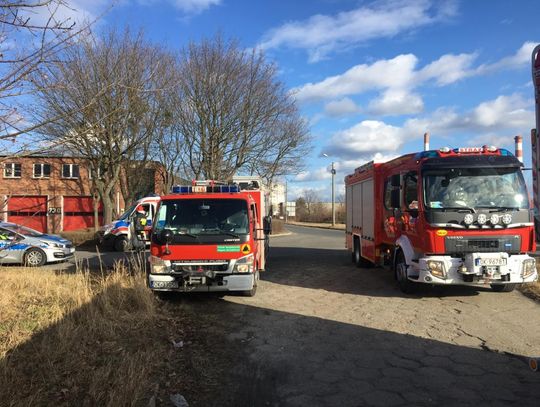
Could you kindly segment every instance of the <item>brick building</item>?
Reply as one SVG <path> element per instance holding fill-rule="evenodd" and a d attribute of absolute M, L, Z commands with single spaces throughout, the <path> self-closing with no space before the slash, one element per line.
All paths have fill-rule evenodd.
<path fill-rule="evenodd" d="M 7 157 L 0 158 L 0 220 L 18 223 L 43 232 L 54 233 L 85 228 L 94 226 L 94 210 L 93 185 L 90 173 L 89 163 L 84 158 L 44 155 L 32 155 L 30 156 L 13 158 Z M 146 195 L 150 193 L 162 194 L 162 166 L 153 162 L 144 169 L 145 190 L 141 193 Z M 115 195 L 115 209 L 118 214 L 126 207 L 122 195 L 118 189 Z M 102 214 L 100 209 L 99 214 L 99 223 L 102 224 Z"/>

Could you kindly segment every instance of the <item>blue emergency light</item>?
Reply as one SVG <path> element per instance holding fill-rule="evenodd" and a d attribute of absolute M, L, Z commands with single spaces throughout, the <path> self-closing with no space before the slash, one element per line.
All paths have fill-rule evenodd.
<path fill-rule="evenodd" d="M 204 193 L 233 193 L 240 192 L 239 186 L 234 184 L 230 185 L 207 185 L 187 186 L 174 185 L 170 191 L 174 194 Z"/>

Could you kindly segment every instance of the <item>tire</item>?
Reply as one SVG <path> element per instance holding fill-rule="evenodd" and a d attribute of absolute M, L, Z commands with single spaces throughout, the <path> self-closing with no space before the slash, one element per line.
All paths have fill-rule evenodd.
<path fill-rule="evenodd" d="M 516 284 L 491 284 L 490 286 L 494 292 L 512 292 L 516 288 Z"/>
<path fill-rule="evenodd" d="M 37 248 L 31 248 L 25 253 L 24 258 L 24 265 L 28 267 L 36 267 L 43 266 L 46 262 L 46 255 L 41 249 Z"/>
<path fill-rule="evenodd" d="M 400 249 L 396 254 L 395 267 L 395 277 L 398 285 L 401 291 L 406 294 L 413 294 L 416 288 L 416 284 L 407 278 L 407 266 L 404 254 Z"/>
<path fill-rule="evenodd" d="M 354 248 L 352 256 L 353 261 L 357 267 L 362 268 L 368 268 L 372 266 L 374 265 L 369 261 L 362 257 L 361 254 L 360 242 L 358 238 L 354 238 Z"/>
<path fill-rule="evenodd" d="M 114 249 L 119 252 L 126 252 L 130 249 L 130 244 L 127 238 L 127 236 L 123 235 L 116 237 L 114 243 Z"/>
<path fill-rule="evenodd" d="M 252 289 L 250 290 L 243 291 L 241 292 L 242 296 L 249 297 L 254 297 L 257 291 L 258 282 L 259 278 L 259 274 L 258 270 L 255 274 L 254 283 Z"/>

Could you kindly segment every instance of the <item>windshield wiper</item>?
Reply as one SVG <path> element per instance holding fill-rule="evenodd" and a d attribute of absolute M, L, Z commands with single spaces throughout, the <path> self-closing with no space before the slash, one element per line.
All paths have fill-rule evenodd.
<path fill-rule="evenodd" d="M 493 212 L 502 211 L 518 211 L 522 208 L 517 207 L 505 206 L 495 206 L 497 205 L 491 206 L 477 206 L 477 208 L 490 209 L 489 213 Z"/>
<path fill-rule="evenodd" d="M 199 236 L 197 235 L 185 232 L 180 232 L 176 235 L 179 236 L 187 236 L 197 239 L 199 239 Z"/>
<path fill-rule="evenodd" d="M 451 207 L 433 208 L 430 209 L 438 209 L 443 211 L 447 211 L 447 210 L 460 212 L 463 211 L 467 211 L 471 213 L 476 213 L 475 209 L 471 207 L 464 206 L 460 206 L 458 207 Z"/>
<path fill-rule="evenodd" d="M 220 235 L 222 234 L 237 238 L 241 238 L 240 237 L 239 235 L 228 231 L 224 231 L 220 229 L 216 228 L 212 228 L 214 229 L 206 229 L 202 232 L 218 232 L 216 233 L 206 233 L 204 234 Z"/>

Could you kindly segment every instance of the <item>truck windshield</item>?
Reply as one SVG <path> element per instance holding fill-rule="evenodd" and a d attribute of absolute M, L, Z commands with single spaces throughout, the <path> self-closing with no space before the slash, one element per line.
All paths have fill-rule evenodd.
<path fill-rule="evenodd" d="M 528 196 L 521 171 L 517 168 L 470 168 L 468 169 L 444 169 L 427 171 L 423 173 L 424 201 L 426 209 L 462 209 L 471 208 L 520 209 L 529 207 Z"/>
<path fill-rule="evenodd" d="M 171 230 L 175 235 L 199 238 L 203 236 L 225 236 L 238 237 L 249 234 L 248 206 L 247 201 L 240 199 L 179 199 L 175 200 L 165 200 L 161 202 L 154 231 L 156 233 L 166 228 Z M 201 241 L 207 242 L 208 238 Z"/>

